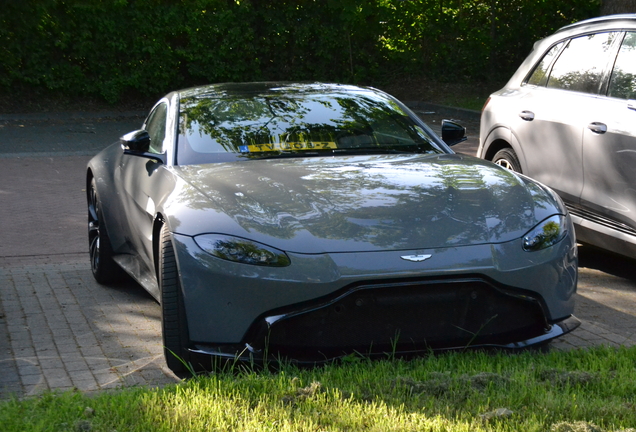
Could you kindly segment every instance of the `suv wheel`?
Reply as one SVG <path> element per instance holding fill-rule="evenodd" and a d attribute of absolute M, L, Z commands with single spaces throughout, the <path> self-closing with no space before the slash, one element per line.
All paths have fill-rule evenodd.
<path fill-rule="evenodd" d="M 518 157 L 512 148 L 505 148 L 498 151 L 493 158 L 492 161 L 496 164 L 513 171 L 521 173 L 521 169 Z"/>

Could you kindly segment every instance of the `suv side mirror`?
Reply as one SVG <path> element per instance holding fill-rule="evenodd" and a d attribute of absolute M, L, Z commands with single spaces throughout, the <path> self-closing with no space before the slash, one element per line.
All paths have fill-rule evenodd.
<path fill-rule="evenodd" d="M 466 128 L 455 122 L 448 120 L 442 120 L 442 139 L 447 145 L 452 146 L 461 142 L 467 140 L 466 133 Z"/>

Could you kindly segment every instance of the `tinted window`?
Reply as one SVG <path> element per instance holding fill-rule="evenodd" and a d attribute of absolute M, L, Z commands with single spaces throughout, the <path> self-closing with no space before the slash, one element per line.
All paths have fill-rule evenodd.
<path fill-rule="evenodd" d="M 286 93 L 266 92 L 246 95 L 202 96 L 182 99 L 180 105 L 178 161 L 179 165 L 250 159 L 337 154 L 392 152 L 442 153 L 429 132 L 414 121 L 393 100 L 373 92 L 319 92 L 303 91 L 295 92 L 288 89 Z"/>
<path fill-rule="evenodd" d="M 614 97 L 626 99 L 632 99 L 636 98 L 636 33 L 631 32 L 627 33 L 619 51 L 612 74 L 609 87 L 608 95 Z"/>
<path fill-rule="evenodd" d="M 548 69 L 556 55 L 557 55 L 564 43 L 562 42 L 555 46 L 550 49 L 537 66 L 530 77 L 527 82 L 529 84 L 541 86 L 545 86 L 547 82 L 548 74 Z"/>
<path fill-rule="evenodd" d="M 158 154 L 163 153 L 163 143 L 166 131 L 166 123 L 167 105 L 164 102 L 155 108 L 151 113 L 146 123 L 146 127 L 151 139 L 149 152 Z"/>
<path fill-rule="evenodd" d="M 598 93 L 602 74 L 607 64 L 612 44 L 618 33 L 602 33 L 584 36 L 572 39 L 557 60 L 552 69 L 548 82 L 548 87 L 590 93 Z"/>

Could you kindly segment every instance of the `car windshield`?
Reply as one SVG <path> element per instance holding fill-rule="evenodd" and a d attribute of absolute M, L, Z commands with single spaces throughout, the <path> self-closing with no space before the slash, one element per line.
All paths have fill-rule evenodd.
<path fill-rule="evenodd" d="M 399 153 L 440 153 L 444 152 L 431 133 L 415 121 L 392 99 L 380 93 L 361 89 L 343 91 L 340 87 L 332 87 L 316 89 L 305 85 L 295 88 L 287 86 L 283 89 L 269 88 L 262 91 L 239 92 L 217 91 L 211 93 L 188 95 L 181 98 L 177 160 L 180 165 L 282 157 L 300 157 L 342 154 Z"/>

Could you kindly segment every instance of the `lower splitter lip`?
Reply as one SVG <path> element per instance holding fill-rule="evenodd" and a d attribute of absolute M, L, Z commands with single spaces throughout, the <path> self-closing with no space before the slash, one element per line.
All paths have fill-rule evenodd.
<path fill-rule="evenodd" d="M 410 358 L 433 352 L 441 352 L 471 350 L 487 349 L 516 351 L 543 345 L 552 340 L 568 333 L 579 327 L 581 323 L 579 319 L 572 315 L 563 320 L 553 323 L 544 334 L 525 340 L 504 344 L 485 344 L 449 347 L 438 348 L 434 347 L 427 347 L 423 349 L 415 350 L 388 352 L 371 352 L 367 353 L 355 351 L 338 356 L 317 358 L 309 360 L 270 354 L 262 350 L 256 350 L 248 344 L 242 345 L 228 345 L 208 346 L 198 345 L 193 348 L 189 349 L 193 362 L 199 365 L 214 364 L 215 359 L 223 361 L 231 361 L 239 363 L 248 363 L 256 365 L 275 364 L 280 362 L 303 366 L 314 366 L 336 361 L 352 354 L 358 354 L 368 358 Z"/>
<path fill-rule="evenodd" d="M 573 315 L 572 315 L 563 320 L 553 324 L 549 330 L 543 335 L 532 338 L 524 341 L 512 343 L 502 346 L 502 348 L 513 349 L 521 349 L 543 344 L 551 340 L 566 334 L 581 326 L 581 321 Z"/>

